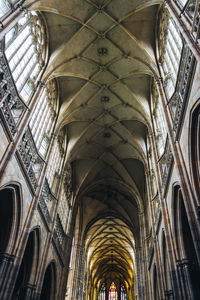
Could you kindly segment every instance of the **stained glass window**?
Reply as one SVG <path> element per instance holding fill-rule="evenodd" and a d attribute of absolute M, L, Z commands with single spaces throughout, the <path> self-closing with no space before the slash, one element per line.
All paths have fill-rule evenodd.
<path fill-rule="evenodd" d="M 128 298 L 126 292 L 126 291 L 123 285 L 121 285 L 121 300 L 128 300 Z"/>
<path fill-rule="evenodd" d="M 99 292 L 98 299 L 99 300 L 106 300 L 106 289 L 105 282 L 101 287 Z"/>
<path fill-rule="evenodd" d="M 109 300 L 117 300 L 118 299 L 118 295 L 116 286 L 113 281 L 112 283 L 109 290 Z"/>

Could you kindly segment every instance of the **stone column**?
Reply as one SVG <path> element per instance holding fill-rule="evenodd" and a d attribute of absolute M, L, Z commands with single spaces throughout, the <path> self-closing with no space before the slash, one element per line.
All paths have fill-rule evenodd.
<path fill-rule="evenodd" d="M 159 94 L 160 94 L 161 102 L 166 121 L 168 132 L 169 142 L 170 146 L 177 169 L 179 174 L 179 178 L 182 189 L 183 199 L 189 223 L 190 223 L 190 228 L 198 260 L 200 263 L 200 245 L 199 243 L 200 229 L 197 222 L 196 222 L 198 217 L 195 204 L 196 200 L 192 187 L 187 168 L 186 167 L 185 160 L 179 141 L 175 139 L 173 127 L 173 121 L 167 104 L 167 100 L 164 89 L 163 84 L 161 79 L 156 81 Z"/>
<path fill-rule="evenodd" d="M 1 290 L 0 295 L 1 295 L 4 288 L 5 282 L 7 285 L 7 280 L 9 276 L 9 274 L 13 266 L 13 264 L 15 256 L 5 253 L 0 255 L 0 292 Z"/>
<path fill-rule="evenodd" d="M 179 278 L 180 285 L 181 291 L 181 295 L 183 300 L 186 300 L 187 298 L 185 292 L 185 287 L 184 278 L 182 270 L 181 262 L 179 259 L 176 263 L 177 267 L 177 270 Z"/>
<path fill-rule="evenodd" d="M 91 300 L 97 300 L 98 295 L 97 292 L 97 287 L 95 285 L 94 292 L 94 297 L 92 298 L 95 298 Z"/>
<path fill-rule="evenodd" d="M 195 290 L 193 285 L 192 276 L 192 265 L 189 259 L 183 259 L 177 261 L 177 268 L 181 285 L 182 299 L 185 300 L 193 300 L 197 299 L 195 294 Z"/>
<path fill-rule="evenodd" d="M 192 276 L 192 266 L 191 262 L 187 259 L 183 259 L 181 262 L 181 266 L 183 271 L 183 273 L 185 284 L 186 294 L 188 295 L 188 299 L 193 300 L 195 300 L 196 299 L 194 285 L 193 287 Z"/>
<path fill-rule="evenodd" d="M 28 284 L 24 287 L 23 287 L 20 293 L 19 298 L 21 300 L 35 300 L 36 295 L 35 290 L 36 290 L 36 286 L 31 284 Z"/>
<path fill-rule="evenodd" d="M 165 300 L 174 300 L 173 291 L 171 290 L 167 290 L 169 291 L 165 291 Z"/>

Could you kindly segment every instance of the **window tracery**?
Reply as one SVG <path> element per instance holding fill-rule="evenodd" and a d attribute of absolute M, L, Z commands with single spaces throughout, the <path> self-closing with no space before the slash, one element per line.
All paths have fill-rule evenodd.
<path fill-rule="evenodd" d="M 72 188 L 72 167 L 70 163 L 67 163 L 66 168 L 65 166 L 64 179 L 64 189 L 67 200 L 71 203 L 72 193 L 73 193 Z"/>
<path fill-rule="evenodd" d="M 193 18 L 195 13 L 195 6 L 198 1 L 194 0 L 179 0 L 177 1 L 180 6 L 181 6 L 182 12 L 186 12 L 189 16 Z"/>
<path fill-rule="evenodd" d="M 160 53 L 159 62 L 161 63 L 164 80 L 164 84 L 167 96 L 169 98 L 174 94 L 175 89 L 177 77 L 183 44 L 181 36 L 174 22 L 165 8 L 161 13 L 160 24 L 159 45 L 159 49 Z"/>
<path fill-rule="evenodd" d="M 63 185 L 62 190 L 59 202 L 58 211 L 58 215 L 59 213 L 60 220 L 65 231 L 67 223 L 67 222 L 69 211 L 69 204 L 67 200 L 64 188 L 64 187 Z"/>
<path fill-rule="evenodd" d="M 20 19 L 10 31 L 6 34 L 5 39 L 5 53 L 9 66 L 19 94 L 26 103 L 33 92 L 36 85 L 40 72 L 43 68 L 46 54 L 45 47 L 45 29 L 39 16 L 36 12 L 29 12 Z"/>

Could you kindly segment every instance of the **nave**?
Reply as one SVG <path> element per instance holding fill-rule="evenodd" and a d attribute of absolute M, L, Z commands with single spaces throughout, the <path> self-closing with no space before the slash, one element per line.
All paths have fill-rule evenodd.
<path fill-rule="evenodd" d="M 0 0 L 0 253 L 0 300 L 200 300 L 200 295 L 200 141 L 200 46 L 200 4 L 198 0 Z"/>

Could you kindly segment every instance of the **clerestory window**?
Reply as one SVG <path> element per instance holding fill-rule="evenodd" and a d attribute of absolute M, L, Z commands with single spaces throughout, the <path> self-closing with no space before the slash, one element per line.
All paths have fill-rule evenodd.
<path fill-rule="evenodd" d="M 183 44 L 180 32 L 178 30 L 173 20 L 169 16 L 168 10 L 164 10 L 161 15 L 160 22 L 159 46 L 160 55 L 159 60 L 161 64 L 163 74 L 164 84 L 167 96 L 169 98 L 172 96 L 175 90 L 180 61 Z"/>
<path fill-rule="evenodd" d="M 40 154 L 45 158 L 48 148 L 52 132 L 53 132 L 57 114 L 57 107 L 58 107 L 56 82 L 53 80 L 48 82 L 42 91 L 32 116 L 29 124 L 35 143 L 38 150 Z"/>
<path fill-rule="evenodd" d="M 58 184 L 60 177 L 63 159 L 64 159 L 64 150 L 66 145 L 65 140 L 65 134 L 63 129 L 57 137 L 56 135 L 48 164 L 47 173 L 47 179 L 50 187 L 54 193 L 56 193 Z"/>
<path fill-rule="evenodd" d="M 36 12 L 28 12 L 25 16 L 20 19 L 10 31 L 6 34 L 5 39 L 5 53 L 9 66 L 19 94 L 24 101 L 28 102 L 29 99 L 36 86 L 40 73 L 44 66 L 45 58 L 45 30 L 40 17 Z"/>

